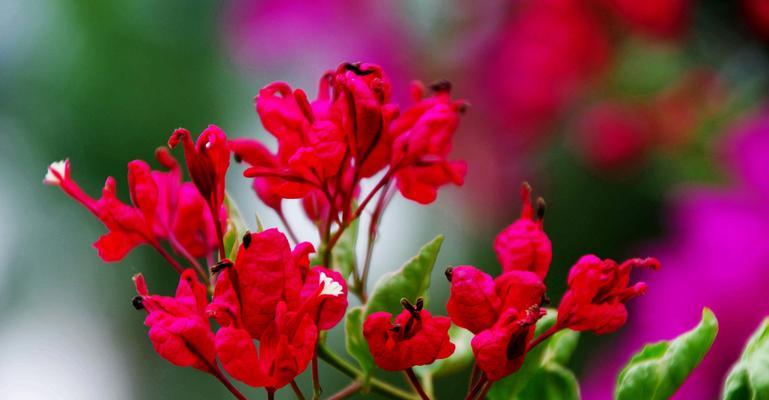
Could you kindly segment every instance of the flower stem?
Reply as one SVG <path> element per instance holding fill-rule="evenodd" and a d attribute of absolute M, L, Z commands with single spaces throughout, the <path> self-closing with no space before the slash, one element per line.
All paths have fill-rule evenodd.
<path fill-rule="evenodd" d="M 465 398 L 465 400 L 471 400 L 475 399 L 478 394 L 486 383 L 488 379 L 484 373 L 481 373 L 480 377 Z"/>
<path fill-rule="evenodd" d="M 292 380 L 290 383 L 292 389 L 297 399 L 298 400 L 305 400 L 305 398 L 297 384 L 295 380 Z"/>
<path fill-rule="evenodd" d="M 486 396 L 491 388 L 494 382 L 492 381 L 488 381 L 484 386 L 478 398 L 479 400 L 483 400 Z"/>
<path fill-rule="evenodd" d="M 363 387 L 360 381 L 356 380 L 338 392 L 329 397 L 327 400 L 342 400 L 347 398 L 353 395 L 359 391 Z"/>
<path fill-rule="evenodd" d="M 173 258 L 170 253 L 157 243 L 153 241 L 150 241 L 149 244 L 180 274 L 182 273 L 184 269 L 177 260 Z"/>
<path fill-rule="evenodd" d="M 364 373 L 356 368 L 346 361 L 332 352 L 325 345 L 319 345 L 317 349 L 319 358 L 322 359 L 331 366 L 348 376 L 356 380 L 360 380 L 364 378 Z M 370 383 L 372 391 L 389 398 L 403 400 L 414 400 L 413 395 L 376 378 L 371 378 Z"/>
<path fill-rule="evenodd" d="M 528 345 L 526 350 L 527 352 L 561 330 L 557 323 L 550 328 L 538 337 L 533 340 Z"/>
<path fill-rule="evenodd" d="M 473 363 L 473 367 L 472 370 L 468 384 L 468 389 L 467 394 L 468 396 L 470 392 L 481 372 L 477 364 L 478 363 Z"/>
<path fill-rule="evenodd" d="M 313 393 L 313 400 L 319 400 L 322 390 L 320 384 L 319 376 L 318 359 L 317 348 L 312 360 L 312 371 Z"/>
<path fill-rule="evenodd" d="M 430 400 L 429 396 L 426 393 L 422 387 L 417 376 L 415 374 L 412 367 L 405 370 L 407 378 L 422 400 Z"/>
<path fill-rule="evenodd" d="M 281 222 L 284 226 L 289 236 L 294 243 L 294 245 L 298 244 L 299 242 L 297 237 L 294 232 L 285 215 L 282 210 L 277 210 L 277 213 L 279 218 Z"/>
<path fill-rule="evenodd" d="M 214 375 L 238 400 L 248 400 L 231 382 L 221 371 L 218 367 L 214 366 L 209 366 L 211 370 L 212 375 Z"/>
<path fill-rule="evenodd" d="M 274 400 L 275 396 L 275 388 L 269 387 L 265 387 L 266 393 L 267 391 L 267 396 L 268 400 Z"/>

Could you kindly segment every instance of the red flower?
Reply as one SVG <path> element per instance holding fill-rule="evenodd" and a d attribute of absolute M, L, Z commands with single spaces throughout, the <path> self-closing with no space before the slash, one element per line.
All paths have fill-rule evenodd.
<path fill-rule="evenodd" d="M 217 352 L 226 370 L 234 377 L 252 386 L 281 387 L 303 371 L 313 354 L 318 329 L 329 329 L 341 321 L 347 306 L 347 289 L 345 281 L 339 273 L 321 267 L 309 268 L 309 254 L 314 250 L 309 243 L 301 243 L 292 250 L 285 236 L 274 228 L 255 234 L 248 234 L 244 237 L 234 265 L 227 261 L 220 263 L 213 300 L 207 311 L 222 327 L 216 333 Z M 252 340 L 260 340 L 259 352 Z"/>
<path fill-rule="evenodd" d="M 543 230 L 544 202 L 539 198 L 536 219 L 531 202 L 531 187 L 525 182 L 521 188 L 521 197 L 523 204 L 520 218 L 499 233 L 494 242 L 494 249 L 503 271 L 521 270 L 535 272 L 542 280 L 546 277 L 552 258 L 552 248 L 550 240 Z"/>
<path fill-rule="evenodd" d="M 630 299 L 646 292 L 646 284 L 642 282 L 629 286 L 630 273 L 633 268 L 649 268 L 656 270 L 660 268 L 660 263 L 655 259 L 651 258 L 641 259 L 637 258 L 628 260 L 619 265 L 613 259 L 602 260 L 593 255 L 585 255 L 571 269 L 568 278 L 568 288 L 558 308 L 558 315 L 557 326 L 561 328 L 568 328 L 578 331 L 592 331 L 598 334 L 604 334 L 613 332 L 620 328 L 626 322 L 627 314 L 625 303 Z"/>
<path fill-rule="evenodd" d="M 495 279 L 483 272 L 472 266 L 458 266 L 448 269 L 446 273 L 451 283 L 449 299 L 447 305 L 447 311 L 452 321 L 457 325 L 477 334 L 482 331 L 491 328 L 505 311 L 511 308 L 519 310 L 524 310 L 541 304 L 545 291 L 545 286 L 537 275 L 528 271 L 511 271 L 504 273 Z"/>
<path fill-rule="evenodd" d="M 629 0 L 602 0 L 608 2 L 618 16 L 632 28 L 651 36 L 663 39 L 678 38 L 687 30 L 692 0 L 649 0 L 645 1 Z"/>
<path fill-rule="evenodd" d="M 476 334 L 471 343 L 478 366 L 490 380 L 497 380 L 517 370 L 522 364 L 537 321 L 545 313 L 539 307 L 543 301 L 545 293 L 545 286 L 539 276 L 532 272 L 515 270 L 504 273 L 495 279 L 472 266 L 458 266 L 447 270 L 447 276 L 451 282 L 450 294 L 447 306 L 449 316 L 454 324 L 467 329 Z"/>
<path fill-rule="evenodd" d="M 447 161 L 452 145 L 452 136 L 459 123 L 459 113 L 465 108 L 465 102 L 452 100 L 450 96 L 451 85 L 444 81 L 432 86 L 435 95 L 423 99 L 423 88 L 418 82 L 414 91 L 416 103 L 404 112 L 392 123 L 390 133 L 394 140 L 391 164 L 394 170 L 398 188 L 403 196 L 423 204 L 428 204 L 436 199 L 438 187 L 451 183 L 462 186 L 467 167 L 464 161 Z"/>
<path fill-rule="evenodd" d="M 70 175 L 70 165 L 68 160 L 53 163 L 49 166 L 44 183 L 57 186 L 89 210 L 108 228 L 109 232 L 93 244 L 100 256 L 105 262 L 119 261 L 137 245 L 146 243 L 160 250 L 159 240 L 168 240 L 176 252 L 194 257 L 206 257 L 216 245 L 215 226 L 202 198 L 188 183 L 181 183 L 180 172 L 175 160 L 164 150 L 159 150 L 156 155 L 158 159 L 169 171 L 152 171 L 144 161 L 136 160 L 128 163 L 128 183 L 133 206 L 123 203 L 117 198 L 114 178 L 110 177 L 106 180 L 101 198 L 96 200 L 84 193 Z M 226 218 L 226 212 L 220 208 L 220 218 Z"/>
<path fill-rule="evenodd" d="M 149 327 L 149 336 L 154 348 L 159 355 L 175 365 L 195 368 L 212 374 L 216 369 L 214 338 L 205 314 L 207 290 L 198 280 L 194 270 L 188 269 L 182 273 L 175 297 L 158 296 L 149 294 L 144 277 L 140 274 L 133 277 L 138 295 L 134 300 L 134 306 L 138 309 L 144 309 L 148 313 L 144 323 Z"/>
<path fill-rule="evenodd" d="M 196 143 L 193 143 L 189 130 L 181 128 L 175 130 L 169 139 L 168 146 L 173 149 L 181 142 L 183 146 L 187 168 L 191 178 L 197 188 L 206 201 L 215 219 L 224 201 L 225 177 L 229 165 L 230 151 L 228 147 L 226 134 L 216 125 L 209 125 L 199 136 Z"/>
<path fill-rule="evenodd" d="M 328 107 L 327 78 L 321 80 L 319 97 L 314 106 L 310 104 L 305 93 L 301 89 L 293 90 L 284 82 L 273 83 L 260 90 L 256 103 L 256 109 L 264 126 L 279 141 L 278 157 L 281 164 L 289 167 L 308 181 L 313 182 L 337 174 L 341 163 L 345 155 L 346 147 L 344 132 L 324 115 Z"/>
<path fill-rule="evenodd" d="M 769 40 L 769 1 L 765 0 L 743 0 L 742 5 L 745 15 L 754 30 L 765 40 Z"/>
<path fill-rule="evenodd" d="M 258 351 L 253 339 L 246 330 L 233 325 L 223 326 L 216 333 L 216 351 L 225 370 L 233 377 L 251 386 L 278 389 L 289 383 L 306 368 L 313 356 L 317 337 L 317 330 L 309 315 L 288 311 L 285 303 L 281 302 L 275 310 L 275 319 L 269 323 L 261 338 Z"/>
<path fill-rule="evenodd" d="M 387 133 L 389 124 L 398 114 L 398 106 L 390 102 L 391 92 L 391 84 L 379 65 L 364 63 L 344 63 L 338 67 L 333 77 L 334 89 L 331 116 L 344 130 L 353 157 L 359 165 L 361 177 L 370 177 L 386 166 L 390 157 L 390 141 Z"/>
<path fill-rule="evenodd" d="M 602 170 L 611 171 L 616 169 L 635 165 L 644 158 L 652 145 L 652 132 L 651 117 L 644 107 L 634 107 L 618 104 L 607 103 L 594 106 L 582 115 L 578 123 L 579 139 L 583 155 L 591 166 Z"/>
<path fill-rule="evenodd" d="M 514 308 L 507 309 L 490 329 L 485 330 L 475 336 L 471 341 L 471 345 L 477 365 L 485 374 L 490 381 L 495 381 L 505 377 L 517 371 L 523 364 L 528 345 L 533 337 L 536 322 L 545 315 L 545 311 L 536 306 L 520 311 Z"/>
<path fill-rule="evenodd" d="M 237 162 L 243 161 L 253 167 L 258 167 L 268 170 L 279 169 L 279 162 L 277 156 L 272 154 L 262 143 L 256 140 L 248 139 L 234 139 L 229 141 L 229 146 Z M 279 212 L 281 211 L 283 198 L 280 187 L 285 183 L 284 179 L 265 177 L 255 177 L 253 183 L 253 188 L 258 197 L 269 207 Z"/>
<path fill-rule="evenodd" d="M 500 36 L 501 42 L 491 63 L 481 63 L 483 70 L 478 72 L 488 78 L 487 85 L 495 90 L 498 105 L 505 109 L 504 115 L 516 133 L 531 141 L 554 121 L 559 113 L 563 112 L 569 104 L 580 96 L 591 79 L 600 74 L 610 61 L 610 36 L 604 29 L 604 24 L 586 1 L 564 0 L 540 0 L 534 1 L 517 2 L 514 16 Z"/>
<path fill-rule="evenodd" d="M 455 346 L 450 341 L 448 333 L 451 323 L 447 317 L 432 317 L 428 311 L 422 309 L 422 302 L 419 298 L 415 307 L 404 300 L 404 310 L 392 321 L 392 314 L 385 312 L 377 312 L 368 316 L 363 325 L 363 333 L 375 362 L 380 368 L 391 371 L 405 370 L 414 366 L 431 364 L 437 359 L 447 358 L 453 353 Z"/>

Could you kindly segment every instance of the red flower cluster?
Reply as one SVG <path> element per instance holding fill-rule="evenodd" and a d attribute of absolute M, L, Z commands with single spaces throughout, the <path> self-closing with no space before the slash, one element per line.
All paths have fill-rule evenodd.
<path fill-rule="evenodd" d="M 350 273 L 350 291 L 367 303 L 365 284 L 379 216 L 396 189 L 407 198 L 425 204 L 435 201 L 438 188 L 449 183 L 462 184 L 466 164 L 448 159 L 463 103 L 451 99 L 447 81 L 432 85 L 432 96 L 425 96 L 422 84 L 413 85 L 414 104 L 401 113 L 390 100 L 390 84 L 379 66 L 367 64 L 344 64 L 322 76 L 318 98 L 311 103 L 304 92 L 276 82 L 260 91 L 256 107 L 265 127 L 279 142 L 275 155 L 259 142 L 246 139 L 229 140 L 221 129 L 211 124 L 194 142 L 188 130 L 176 129 L 168 141 L 169 148 L 182 144 L 191 182 L 182 182 L 179 165 L 164 147 L 155 154 L 164 171 L 153 171 L 147 163 L 137 160 L 128 164 L 128 181 L 132 205 L 117 200 L 114 178 L 108 178 L 100 199 L 89 198 L 71 178 L 69 160 L 51 163 L 43 183 L 58 186 L 99 218 L 110 231 L 94 244 L 105 261 L 118 261 L 137 245 L 145 243 L 156 249 L 181 275 L 175 297 L 150 295 L 142 274 L 134 277 L 137 293 L 133 305 L 145 311 L 150 340 L 159 355 L 175 365 L 192 367 L 217 377 L 238 399 L 246 399 L 218 367 L 249 386 L 265 388 L 272 399 L 276 390 L 289 384 L 302 397 L 294 380 L 313 361 L 313 380 L 316 398 L 320 392 L 317 363 L 323 345 L 319 332 L 335 327 L 345 315 L 348 304 L 348 281 L 328 263 L 335 243 L 381 189 L 381 193 L 369 225 L 368 250 L 361 274 L 354 265 Z M 385 370 L 403 370 L 422 399 L 428 399 L 412 368 L 449 357 L 455 351 L 448 332 L 452 322 L 476 334 L 470 344 L 481 374 L 468 398 L 475 398 L 482 388 L 520 369 L 529 350 L 560 329 L 589 330 L 604 334 L 618 329 L 628 317 L 624 302 L 646 291 L 643 282 L 628 287 L 630 272 L 634 267 L 660 268 L 656 259 L 633 259 L 620 264 L 586 255 L 572 268 L 555 325 L 535 339 L 536 322 L 545 315 L 546 287 L 544 283 L 552 258 L 552 244 L 543 229 L 544 201 L 531 202 L 531 188 L 525 183 L 521 189 L 523 208 L 520 218 L 501 232 L 493 244 L 504 273 L 495 278 L 472 266 L 457 266 L 446 271 L 451 284 L 446 317 L 433 317 L 419 297 L 414 305 L 402 299 L 403 310 L 397 317 L 385 312 L 372 312 L 364 322 L 361 330 L 376 365 Z M 308 216 L 319 226 L 323 266 L 311 266 L 312 243 L 295 241 L 293 249 L 285 235 L 275 228 L 233 239 L 240 234 L 225 206 L 225 179 L 231 154 L 250 165 L 244 175 L 254 178 L 255 193 L 281 216 L 282 199 L 301 198 Z M 361 180 L 380 173 L 383 177 L 354 209 Z M 381 381 L 372 381 L 382 392 L 398 392 Z M 186 268 L 164 246 L 165 242 L 190 266 Z M 342 368 L 351 376 L 363 376 L 351 367 Z M 224 248 L 226 226 L 228 244 L 235 241 L 230 250 Z M 209 318 L 215 320 L 219 329 L 212 331 Z M 204 270 L 199 259 L 205 259 L 210 268 Z M 234 263 L 225 257 L 234 253 Z"/>
<path fill-rule="evenodd" d="M 207 373 L 217 372 L 214 339 L 205 311 L 207 304 L 207 289 L 198 279 L 193 270 L 188 269 L 182 273 L 175 297 L 150 295 L 144 278 L 140 273 L 133 278 L 138 295 L 133 301 L 134 306 L 147 312 L 145 323 L 149 328 L 149 337 L 157 353 L 176 366 L 193 367 Z"/>
<path fill-rule="evenodd" d="M 640 283 L 628 288 L 630 270 L 635 266 L 659 267 L 657 260 L 630 260 L 618 266 L 612 260 L 602 261 L 593 256 L 585 256 L 572 269 L 569 276 L 569 288 L 560 305 L 557 322 L 551 329 L 537 339 L 533 337 L 537 321 L 546 313 L 541 307 L 547 302 L 545 280 L 552 257 L 551 243 L 541 227 L 544 214 L 544 202 L 539 198 L 536 216 L 530 200 L 531 188 L 525 183 L 521 189 L 523 204 L 522 216 L 498 235 L 494 247 L 503 269 L 502 275 L 494 278 L 472 266 L 461 266 L 450 268 L 445 272 L 451 284 L 447 310 L 453 323 L 476 334 L 471 343 L 477 365 L 484 374 L 484 379 L 496 381 L 518 370 L 523 363 L 527 352 L 538 343 L 561 329 L 590 330 L 600 334 L 612 332 L 624 324 L 627 315 L 624 303 L 645 290 L 645 284 Z"/>
<path fill-rule="evenodd" d="M 630 273 L 632 269 L 642 267 L 656 270 L 660 268 L 660 263 L 654 258 L 628 260 L 619 265 L 613 260 L 602 260 L 593 255 L 585 255 L 571 268 L 568 278 L 568 290 L 562 299 L 558 309 L 557 327 L 568 328 L 579 331 L 589 330 L 599 334 L 604 334 L 614 332 L 626 323 L 627 311 L 624 303 L 632 298 L 643 294 L 646 290 L 646 284 L 641 282 L 629 287 Z"/>
<path fill-rule="evenodd" d="M 309 268 L 309 254 L 315 250 L 309 243 L 301 243 L 292 250 L 285 236 L 274 228 L 255 234 L 245 234 L 234 265 L 226 260 L 217 267 L 218 276 L 213 300 L 207 311 L 221 327 L 216 333 L 216 349 L 225 370 L 235 378 L 252 386 L 278 388 L 286 385 L 305 369 L 314 354 L 318 331 L 332 328 L 342 319 L 347 307 L 347 285 L 340 273 L 321 267 Z M 258 340 L 260 344 L 258 352 L 253 340 Z"/>
<path fill-rule="evenodd" d="M 125 204 L 117 198 L 115 178 L 107 177 L 101 197 L 97 200 L 87 195 L 71 177 L 69 159 L 51 164 L 44 180 L 45 184 L 57 186 L 96 216 L 110 231 L 93 244 L 104 262 L 118 262 L 138 244 L 148 244 L 162 253 L 166 258 L 170 257 L 161 246 L 161 241 L 167 241 L 176 253 L 189 258 L 206 257 L 216 246 L 216 227 L 205 200 L 190 182 L 181 182 L 181 172 L 176 161 L 164 147 L 156 151 L 156 159 L 168 171 L 154 171 L 145 161 L 137 160 L 128 163 L 128 182 L 132 205 Z M 226 211 L 219 206 L 215 214 L 220 221 L 226 219 Z"/>
<path fill-rule="evenodd" d="M 261 90 L 256 100 L 256 109 L 265 127 L 278 141 L 278 154 L 272 154 L 262 143 L 242 138 L 230 143 L 237 160 L 242 160 L 250 165 L 244 175 L 254 178 L 254 187 L 258 196 L 269 206 L 279 212 L 282 199 L 302 198 L 308 215 L 315 222 L 330 214 L 344 225 L 354 218 L 351 201 L 357 196 L 360 180 L 388 170 L 371 195 L 394 181 L 404 197 L 425 204 L 432 202 L 436 197 L 438 188 L 449 183 L 462 185 L 466 167 L 463 162 L 447 160 L 452 140 L 464 103 L 450 99 L 450 85 L 442 83 L 433 86 L 433 95 L 425 98 L 420 84 L 414 92 L 415 104 L 401 113 L 398 106 L 391 102 L 391 85 L 381 68 L 372 64 L 346 64 L 322 75 L 317 99 L 310 102 L 305 92 L 282 82 L 273 83 Z M 361 201 L 361 209 L 371 199 Z"/>

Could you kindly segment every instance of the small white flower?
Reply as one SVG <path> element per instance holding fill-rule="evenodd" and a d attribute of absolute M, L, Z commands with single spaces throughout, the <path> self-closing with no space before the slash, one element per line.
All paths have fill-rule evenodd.
<path fill-rule="evenodd" d="M 343 290 L 342 285 L 335 281 L 330 277 L 329 277 L 323 272 L 321 272 L 319 278 L 319 283 L 323 285 L 323 288 L 320 295 L 325 295 L 338 296 L 342 294 Z"/>
<path fill-rule="evenodd" d="M 57 172 L 63 179 L 66 175 L 66 171 L 68 162 L 68 159 L 64 159 L 66 160 L 57 161 L 50 164 L 48 168 L 45 176 L 43 182 L 44 184 L 53 185 L 57 186 L 61 184 L 61 179 L 54 174 L 53 171 Z"/>

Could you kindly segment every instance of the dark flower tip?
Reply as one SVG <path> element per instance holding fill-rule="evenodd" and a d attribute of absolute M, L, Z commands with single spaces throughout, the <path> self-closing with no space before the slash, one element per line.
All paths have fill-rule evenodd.
<path fill-rule="evenodd" d="M 544 218 L 545 213 L 546 209 L 546 204 L 545 200 L 541 197 L 537 198 L 536 216 L 538 220 L 543 220 Z"/>
<path fill-rule="evenodd" d="M 141 310 L 144 309 L 143 301 L 143 297 L 141 296 L 136 296 L 132 299 L 132 303 L 133 307 L 137 310 Z"/>
<path fill-rule="evenodd" d="M 246 232 L 243 237 L 242 240 L 243 245 L 245 249 L 248 249 L 249 245 L 250 246 L 252 239 L 251 233 L 250 232 Z"/>
<path fill-rule="evenodd" d="M 447 267 L 444 273 L 448 281 L 450 282 L 452 281 L 453 267 Z"/>
<path fill-rule="evenodd" d="M 233 266 L 233 264 L 230 260 L 226 259 L 224 259 L 213 265 L 210 269 L 211 273 L 215 274 L 225 269 Z"/>
<path fill-rule="evenodd" d="M 430 89 L 435 92 L 439 93 L 446 92 L 446 93 L 450 92 L 452 88 L 452 84 L 447 80 L 443 79 L 445 80 L 440 80 L 435 82 L 430 85 Z"/>

